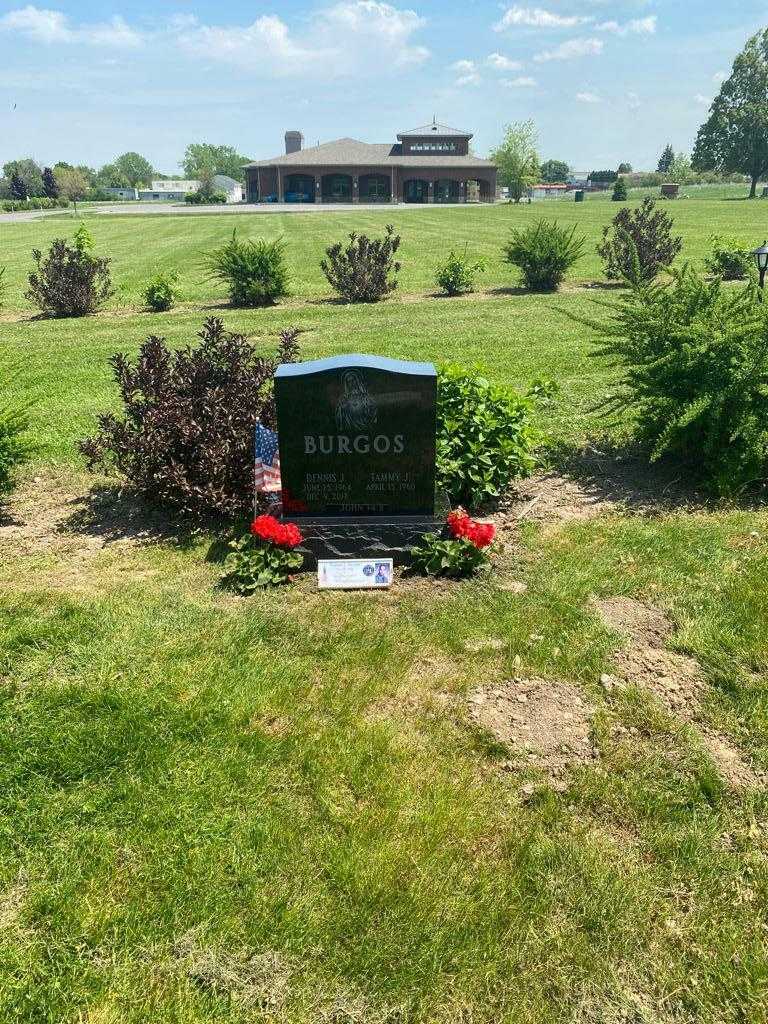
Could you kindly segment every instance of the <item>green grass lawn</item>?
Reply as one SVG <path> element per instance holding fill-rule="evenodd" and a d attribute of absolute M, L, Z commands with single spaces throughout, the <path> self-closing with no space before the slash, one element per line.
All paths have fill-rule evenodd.
<path fill-rule="evenodd" d="M 485 289 L 516 284 L 514 270 L 503 262 L 502 245 L 510 230 L 545 217 L 578 227 L 588 241 L 586 254 L 571 275 L 576 282 L 602 278 L 602 269 L 596 250 L 604 228 L 618 208 L 605 197 L 590 197 L 586 203 L 561 202 L 492 206 L 446 206 L 427 211 L 400 208 L 370 212 L 286 214 L 157 216 L 85 214 L 85 220 L 96 241 L 98 251 L 112 257 L 117 305 L 140 306 L 141 285 L 158 269 L 176 269 L 180 275 L 180 286 L 186 300 L 194 303 L 227 297 L 224 287 L 206 282 L 202 254 L 225 242 L 235 228 L 242 237 L 285 238 L 295 297 L 301 300 L 332 294 L 319 266 L 325 247 L 351 231 L 381 233 L 386 222 L 391 221 L 403 240 L 399 256 L 402 263 L 401 287 L 404 292 L 433 291 L 435 263 L 453 247 L 465 247 L 485 260 L 487 269 L 480 283 Z M 759 202 L 732 200 L 681 201 L 667 206 L 685 243 L 685 258 L 701 261 L 712 233 L 732 234 L 760 245 L 766 232 L 766 207 Z M 0 224 L 0 265 L 7 264 L 9 308 L 27 308 L 23 295 L 33 247 L 45 247 L 52 238 L 74 231 L 81 218 L 68 214 L 29 222 Z"/>
<path fill-rule="evenodd" d="M 609 510 L 569 521 L 520 524 L 489 578 L 448 586 L 400 582 L 389 594 L 319 594 L 309 580 L 244 601 L 220 591 L 215 539 L 152 512 L 83 472 L 75 446 L 116 398 L 105 360 L 115 351 L 133 352 L 151 331 L 186 345 L 211 311 L 271 352 L 280 327 L 298 323 L 305 357 L 352 351 L 484 365 L 492 378 L 522 387 L 535 376 L 553 377 L 563 391 L 546 424 L 556 440 L 575 446 L 603 426 L 592 408 L 610 389 L 615 371 L 590 355 L 589 334 L 565 313 L 587 313 L 605 292 L 572 289 L 554 297 L 491 293 L 453 301 L 428 297 L 434 260 L 453 242 L 487 255 L 486 290 L 514 283 L 497 254 L 508 228 L 542 214 L 540 206 L 391 212 L 404 238 L 403 296 L 364 309 L 309 301 L 328 294 L 316 265 L 324 245 L 352 228 L 381 229 L 383 216 L 336 215 L 91 218 L 99 250 L 113 255 L 122 308 L 80 321 L 32 320 L 20 297 L 30 251 L 76 221 L 0 224 L 1 262 L 9 265 L 11 311 L 0 323 L 0 371 L 10 393 L 30 400 L 37 453 L 0 525 L 0 1020 L 16 1024 L 237 1024 L 264 1019 L 284 1024 L 739 1024 L 768 1021 L 768 803 L 764 790 L 730 788 L 694 729 L 659 708 L 642 688 L 608 692 L 599 684 L 624 641 L 595 612 L 595 598 L 631 597 L 662 609 L 675 625 L 668 647 L 697 659 L 707 685 L 701 708 L 705 726 L 726 736 L 758 770 L 768 768 L 768 513 L 747 506 L 675 508 L 644 516 Z M 470 718 L 466 696 L 476 687 L 501 686 L 515 676 L 570 681 L 596 710 L 591 733 L 600 758 L 574 769 L 562 793 Z M 287 237 L 295 281 L 293 304 L 264 311 L 230 311 L 193 263 L 235 227 Z M 762 241 L 760 204 L 704 200 L 672 206 L 689 257 L 699 261 L 715 229 Z M 138 310 L 139 282 L 157 265 L 181 268 L 186 304 L 168 315 Z M 606 201 L 546 210 L 583 226 L 594 244 L 614 208 Z M 577 269 L 577 281 L 601 276 L 592 255 Z"/>

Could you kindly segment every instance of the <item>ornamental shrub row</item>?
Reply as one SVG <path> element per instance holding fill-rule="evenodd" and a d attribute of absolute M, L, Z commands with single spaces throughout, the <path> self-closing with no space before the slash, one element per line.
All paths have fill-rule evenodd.
<path fill-rule="evenodd" d="M 15 212 L 37 210 L 48 210 L 60 208 L 63 209 L 68 208 L 70 204 L 69 200 L 61 198 L 57 199 L 42 197 L 35 197 L 24 200 L 4 200 L 2 203 L 2 208 L 4 212 Z"/>

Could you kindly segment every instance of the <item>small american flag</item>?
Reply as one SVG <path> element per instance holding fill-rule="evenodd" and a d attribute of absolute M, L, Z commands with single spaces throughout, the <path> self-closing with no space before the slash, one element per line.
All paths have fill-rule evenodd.
<path fill-rule="evenodd" d="M 280 459 L 278 445 L 278 434 L 258 423 L 255 430 L 255 492 L 276 492 L 281 490 Z"/>

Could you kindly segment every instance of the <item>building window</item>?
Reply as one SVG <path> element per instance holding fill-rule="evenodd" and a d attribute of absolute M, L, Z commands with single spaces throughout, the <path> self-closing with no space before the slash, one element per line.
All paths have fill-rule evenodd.
<path fill-rule="evenodd" d="M 411 143 L 410 152 L 429 152 L 446 153 L 455 152 L 457 147 L 455 143 L 447 142 L 427 142 L 423 143 Z"/>

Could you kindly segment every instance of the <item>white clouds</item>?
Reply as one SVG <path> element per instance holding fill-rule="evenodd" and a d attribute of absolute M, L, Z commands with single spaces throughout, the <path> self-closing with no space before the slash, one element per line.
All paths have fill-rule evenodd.
<path fill-rule="evenodd" d="M 467 59 L 463 59 L 455 62 L 451 65 L 451 69 L 459 74 L 458 75 L 455 84 L 460 87 L 480 84 L 480 77 L 475 62 Z"/>
<path fill-rule="evenodd" d="M 726 72 L 722 71 L 718 71 L 713 75 L 712 80 L 715 84 L 720 84 L 726 80 L 728 76 Z"/>
<path fill-rule="evenodd" d="M 638 94 L 634 92 L 629 92 L 627 95 L 627 104 L 630 110 L 636 111 L 640 109 L 642 104 L 640 98 Z"/>
<path fill-rule="evenodd" d="M 534 8 L 515 6 L 507 9 L 502 17 L 494 26 L 495 31 L 500 32 L 518 26 L 541 28 L 570 28 L 590 20 L 584 17 L 559 15 L 540 8 Z"/>
<path fill-rule="evenodd" d="M 711 98 L 704 95 L 698 92 L 694 97 L 694 101 L 698 104 L 708 107 L 711 103 Z"/>
<path fill-rule="evenodd" d="M 537 84 L 536 80 L 532 77 L 528 76 L 519 76 L 512 79 L 502 79 L 500 83 L 503 87 L 515 89 L 520 88 L 528 88 L 535 87 Z"/>
<path fill-rule="evenodd" d="M 143 42 L 141 34 L 127 25 L 122 17 L 114 16 L 109 22 L 72 26 L 64 13 L 60 11 L 38 8 L 32 5 L 10 11 L 0 18 L 0 31 L 15 32 L 33 41 L 49 45 L 63 44 L 68 45 L 79 43 L 90 46 L 110 48 L 135 48 Z"/>
<path fill-rule="evenodd" d="M 426 23 L 414 10 L 398 8 L 381 0 L 341 0 L 314 14 L 301 32 L 295 32 L 278 14 L 266 13 L 249 24 L 204 24 L 191 14 L 171 16 L 165 23 L 157 23 L 151 32 L 139 32 L 117 16 L 108 22 L 73 26 L 63 12 L 29 6 L 12 11 L 0 18 L 0 31 L 19 33 L 33 41 L 49 45 L 80 44 L 105 48 L 125 48 L 154 43 L 167 49 L 173 45 L 189 57 L 223 62 L 264 76 L 275 75 L 281 76 L 310 74 L 316 71 L 337 76 L 365 71 L 383 72 L 406 65 L 419 64 L 429 57 L 429 50 L 413 41 L 413 37 Z"/>
<path fill-rule="evenodd" d="M 319 49 L 313 50 L 301 46 L 292 39 L 287 26 L 280 18 L 274 15 L 265 15 L 246 26 L 216 26 L 200 25 L 194 20 L 187 19 L 186 27 L 180 31 L 177 37 L 178 44 L 188 55 L 227 62 L 245 67 L 253 66 L 257 62 L 263 66 L 269 65 L 273 71 L 305 70 L 328 55 Z"/>
<path fill-rule="evenodd" d="M 411 38 L 426 22 L 412 10 L 402 10 L 377 0 L 348 0 L 317 13 L 305 37 L 295 35 L 278 15 L 264 15 L 248 26 L 231 25 L 219 26 L 202 25 L 186 17 L 177 38 L 180 46 L 189 54 L 215 59 L 265 74 L 298 75 L 321 70 L 327 74 L 341 75 L 421 63 L 429 57 L 429 51 L 424 46 L 412 44 Z"/>
<path fill-rule="evenodd" d="M 597 94 L 587 91 L 582 92 L 578 92 L 575 97 L 577 101 L 587 104 L 597 104 L 601 102 L 600 98 Z"/>
<path fill-rule="evenodd" d="M 604 22 L 596 25 L 596 29 L 603 32 L 615 34 L 621 36 L 632 34 L 644 35 L 655 34 L 658 20 L 656 16 L 654 15 L 639 19 L 634 19 L 624 24 L 621 24 L 614 20 Z"/>
<path fill-rule="evenodd" d="M 501 54 L 497 53 L 492 53 L 486 59 L 486 64 L 493 69 L 500 71 L 509 71 L 520 70 L 523 66 L 521 62 L 512 60 Z"/>
<path fill-rule="evenodd" d="M 368 40 L 396 64 L 420 63 L 430 56 L 427 47 L 411 44 L 410 37 L 427 23 L 413 10 L 403 10 L 377 0 L 349 0 L 349 2 L 340 2 L 319 15 L 320 32 L 338 38 L 339 33 L 352 46 L 359 45 L 364 40 Z"/>
<path fill-rule="evenodd" d="M 554 49 L 540 53 L 534 56 L 534 60 L 538 62 L 545 62 L 557 60 L 567 60 L 600 55 L 604 48 L 604 42 L 596 38 L 577 38 L 563 43 Z"/>

